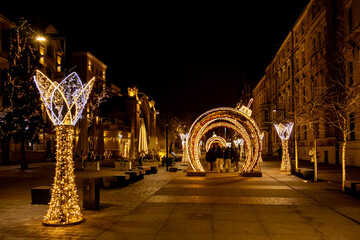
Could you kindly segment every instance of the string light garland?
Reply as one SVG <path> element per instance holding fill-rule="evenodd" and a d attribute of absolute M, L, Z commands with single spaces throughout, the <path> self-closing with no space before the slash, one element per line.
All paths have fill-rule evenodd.
<path fill-rule="evenodd" d="M 210 151 L 209 150 L 212 144 L 217 143 L 221 144 L 225 148 L 227 143 L 225 139 L 221 137 L 216 135 L 217 134 L 213 134 L 213 136 L 208 139 L 205 146 L 206 151 Z"/>
<path fill-rule="evenodd" d="M 76 188 L 73 161 L 73 146 L 74 126 L 79 118 L 85 106 L 94 83 L 95 79 L 94 77 L 84 86 L 76 73 L 72 73 L 59 83 L 52 81 L 45 75 L 37 69 L 34 79 L 36 85 L 39 91 L 49 117 L 56 127 L 56 165 L 54 183 L 48 210 L 42 222 L 46 225 L 62 225 L 78 223 L 83 220 L 79 204 L 79 200 Z"/>
<path fill-rule="evenodd" d="M 262 147 L 260 130 L 255 122 L 251 117 L 251 110 L 247 107 L 243 106 L 237 109 L 233 108 L 217 108 L 206 112 L 197 118 L 191 127 L 189 132 L 189 136 L 186 145 L 187 154 L 189 159 L 190 165 L 193 171 L 205 172 L 201 164 L 198 153 L 199 143 L 203 135 L 215 128 L 220 127 L 226 127 L 232 129 L 241 135 L 245 142 L 246 156 L 245 162 L 243 166 L 243 172 L 251 172 L 261 159 L 261 151 Z"/>
<path fill-rule="evenodd" d="M 281 124 L 274 124 L 276 130 L 282 142 L 282 160 L 281 164 L 280 171 L 288 172 L 291 171 L 290 159 L 289 155 L 288 146 L 288 140 L 290 137 L 293 127 L 293 122 L 291 122 L 289 123 L 284 125 L 280 123 Z"/>

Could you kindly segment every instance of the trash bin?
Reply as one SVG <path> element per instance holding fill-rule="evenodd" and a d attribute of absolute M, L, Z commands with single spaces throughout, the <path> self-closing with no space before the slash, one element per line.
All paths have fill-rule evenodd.
<path fill-rule="evenodd" d="M 290 160 L 291 172 L 292 175 L 296 175 L 296 169 L 295 158 L 292 157 Z"/>
<path fill-rule="evenodd" d="M 85 178 L 87 179 L 83 179 L 83 205 L 84 209 L 97 210 L 100 208 L 100 204 L 99 183 L 99 178 Z"/>

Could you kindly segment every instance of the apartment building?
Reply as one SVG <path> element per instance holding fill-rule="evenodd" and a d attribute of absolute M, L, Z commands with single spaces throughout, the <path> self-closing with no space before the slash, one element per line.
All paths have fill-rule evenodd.
<path fill-rule="evenodd" d="M 293 26 L 271 62 L 265 70 L 265 74 L 253 90 L 254 101 L 253 106 L 254 118 L 265 135 L 263 145 L 263 154 L 275 154 L 281 143 L 273 126 L 274 122 L 280 119 L 294 121 L 297 111 L 306 100 L 314 98 L 319 91 L 329 86 L 336 77 L 336 70 L 334 69 L 336 58 L 334 54 L 340 46 L 339 41 L 343 36 L 342 43 L 351 47 L 351 61 L 346 60 L 345 67 L 346 76 L 351 78 L 355 81 L 360 81 L 358 74 L 359 70 L 359 42 L 358 32 L 359 28 L 359 18 L 360 14 L 359 1 L 350 1 L 311 0 L 305 8 Z M 298 155 L 299 159 L 309 160 L 309 151 L 315 139 L 321 156 L 319 161 L 335 164 L 339 162 L 340 149 L 341 143 L 337 129 L 324 119 L 317 122 L 315 126 L 305 122 L 296 124 L 290 142 L 290 153 L 294 155 L 294 141 L 296 137 L 298 148 Z M 354 132 L 349 139 L 350 143 L 347 150 L 347 164 L 360 166 L 360 142 L 356 142 L 360 137 L 359 133 Z M 354 129 L 356 125 L 360 124 L 359 113 L 354 113 L 351 129 Z"/>

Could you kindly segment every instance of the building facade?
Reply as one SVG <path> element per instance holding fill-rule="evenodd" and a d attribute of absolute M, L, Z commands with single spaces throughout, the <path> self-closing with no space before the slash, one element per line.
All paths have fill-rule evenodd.
<path fill-rule="evenodd" d="M 156 123 L 156 116 L 155 101 L 149 98 L 146 94 L 139 92 L 137 86 L 132 86 L 127 88 L 127 93 L 121 96 L 113 96 L 100 105 L 102 120 L 104 126 L 104 130 L 107 131 L 105 135 L 105 147 L 107 151 L 111 152 L 111 156 L 115 159 L 124 158 L 133 160 L 139 157 L 141 150 L 139 145 L 141 124 L 144 123 L 146 131 L 146 140 L 148 148 L 147 153 L 151 153 L 155 150 L 157 150 Z M 114 144 L 108 143 L 109 146 L 117 146 L 116 148 L 112 147 L 107 147 L 107 139 Z M 111 133 L 109 129 L 114 129 L 115 131 Z"/>
<path fill-rule="evenodd" d="M 290 152 L 294 154 L 295 137 L 297 141 L 299 159 L 309 160 L 309 151 L 316 139 L 318 149 L 320 153 L 320 162 L 326 162 L 338 165 L 341 152 L 340 147 L 342 143 L 339 137 L 339 133 L 336 128 L 323 118 L 312 125 L 306 122 L 300 122 L 296 120 L 296 114 L 301 107 L 311 99 L 315 99 L 321 90 L 329 87 L 336 77 L 339 77 L 336 69 L 335 54 L 344 44 L 350 47 L 351 56 L 344 61 L 344 71 L 347 78 L 354 82 L 359 82 L 359 36 L 360 2 L 349 0 L 340 1 L 322 0 L 311 0 L 306 7 L 288 34 L 271 62 L 265 70 L 265 74 L 253 90 L 254 101 L 253 106 L 254 118 L 265 135 L 263 145 L 263 154 L 273 154 L 280 148 L 281 142 L 272 124 L 280 119 L 296 122 L 290 143 Z M 349 142 L 347 150 L 347 164 L 360 166 L 360 134 L 356 131 L 348 137 Z M 352 117 L 353 121 L 350 128 L 354 130 L 360 123 L 359 113 L 355 112 Z"/>

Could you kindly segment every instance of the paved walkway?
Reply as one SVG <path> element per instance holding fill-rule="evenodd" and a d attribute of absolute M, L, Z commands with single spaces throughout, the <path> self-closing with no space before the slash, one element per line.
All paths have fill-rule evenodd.
<path fill-rule="evenodd" d="M 98 211 L 82 211 L 86 221 L 78 225 L 63 227 L 45 227 L 41 223 L 48 206 L 30 204 L 30 188 L 36 186 L 52 183 L 54 164 L 32 164 L 33 169 L 23 172 L 14 167 L 0 167 L 0 239 L 157 239 L 223 239 L 360 239 L 360 200 L 340 192 L 338 186 L 324 181 L 316 183 L 307 182 L 279 171 L 280 162 L 272 161 L 263 163 L 263 178 L 243 178 L 234 173 L 211 173 L 204 177 L 188 177 L 181 171 L 173 173 L 160 168 L 158 175 L 145 175 L 145 179 L 123 188 L 101 190 L 100 197 L 102 208 Z M 80 198 L 82 200 L 81 179 L 93 174 L 114 174 L 112 170 L 96 172 L 76 172 Z"/>

